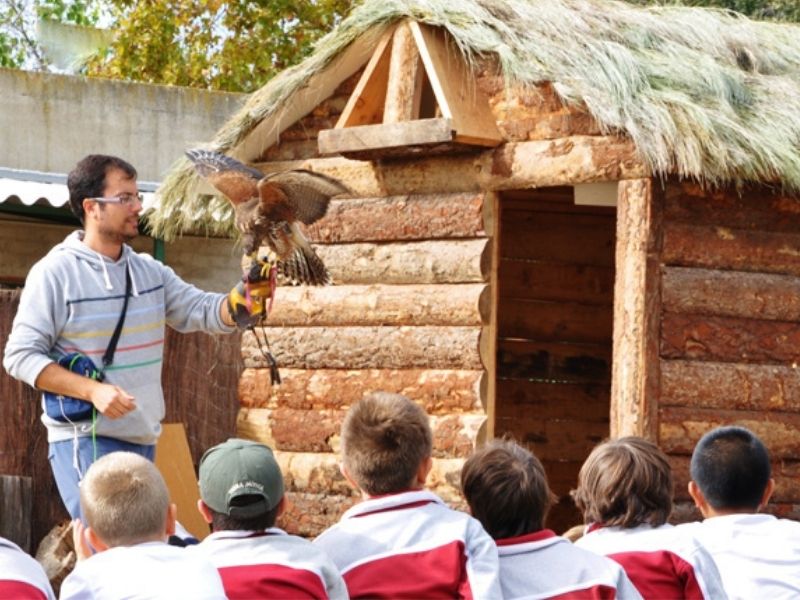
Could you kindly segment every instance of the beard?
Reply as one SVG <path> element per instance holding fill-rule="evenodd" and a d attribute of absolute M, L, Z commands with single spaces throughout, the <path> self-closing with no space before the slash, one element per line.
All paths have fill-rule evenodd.
<path fill-rule="evenodd" d="M 122 244 L 131 242 L 133 240 L 138 236 L 138 225 L 133 232 L 121 228 L 115 229 L 103 224 L 101 224 L 98 229 L 100 236 L 109 241 Z"/>

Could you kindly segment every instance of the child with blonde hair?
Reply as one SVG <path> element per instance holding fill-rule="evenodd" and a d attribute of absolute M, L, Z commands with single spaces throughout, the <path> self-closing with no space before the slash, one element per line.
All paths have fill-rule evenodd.
<path fill-rule="evenodd" d="M 154 464 L 138 454 L 127 452 L 115 452 L 103 456 L 90 466 L 80 486 L 80 505 L 86 524 L 77 519 L 73 521 L 75 546 L 78 559 L 75 569 L 62 583 L 61 600 L 73 598 L 132 598 L 171 599 L 175 598 L 222 599 L 226 597 L 217 571 L 209 562 L 189 553 L 185 549 L 168 545 L 165 540 L 175 531 L 176 507 L 171 503 L 165 482 Z"/>

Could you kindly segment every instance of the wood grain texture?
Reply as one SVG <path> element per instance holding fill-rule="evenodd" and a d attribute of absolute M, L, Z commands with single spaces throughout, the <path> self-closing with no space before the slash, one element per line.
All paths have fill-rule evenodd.
<path fill-rule="evenodd" d="M 666 454 L 691 455 L 695 445 L 706 432 L 723 425 L 738 425 L 748 428 L 760 438 L 767 447 L 773 460 L 784 459 L 795 460 L 800 454 L 800 414 L 793 412 L 773 411 L 769 412 L 692 408 L 662 407 L 659 411 L 659 444 Z"/>
<path fill-rule="evenodd" d="M 659 266 L 662 237 L 663 197 L 650 179 L 620 181 L 616 238 L 616 281 L 614 291 L 612 384 L 611 395 L 611 436 L 636 435 L 655 440 L 660 387 L 658 368 L 659 319 L 661 311 L 660 278 Z"/>
<path fill-rule="evenodd" d="M 270 326 L 342 326 L 405 325 L 480 326 L 482 322 L 488 322 L 489 314 L 481 314 L 480 297 L 486 286 L 482 284 L 398 285 L 376 285 L 350 285 L 317 287 L 301 286 L 280 288 L 276 294 L 276 301 L 268 320 Z"/>
<path fill-rule="evenodd" d="M 785 363 L 794 364 L 800 360 L 800 322 L 773 321 L 665 313 L 662 322 L 660 355 L 665 358 L 747 363 Z"/>
<path fill-rule="evenodd" d="M 499 278 L 501 282 L 500 294 L 501 298 L 524 298 L 534 300 L 545 300 L 563 302 L 574 302 L 611 307 L 613 301 L 614 267 L 570 264 L 519 259 L 501 259 L 499 266 Z"/>
<path fill-rule="evenodd" d="M 639 158 L 632 141 L 612 136 L 573 136 L 554 140 L 505 143 L 498 148 L 473 154 L 423 157 L 418 160 L 375 162 L 334 157 L 282 162 L 256 163 L 256 167 L 265 172 L 302 168 L 320 172 L 346 181 L 355 197 L 380 197 L 408 194 L 427 194 L 511 190 L 518 189 L 637 178 L 647 176 L 648 170 Z"/>
<path fill-rule="evenodd" d="M 370 369 L 377 368 L 390 369 L 413 368 L 442 369 L 482 369 L 478 348 L 480 329 L 472 327 L 388 327 L 338 327 L 266 328 L 273 354 L 282 368 L 319 369 Z M 246 367 L 250 368 L 267 366 L 252 333 L 247 331 L 243 336 L 242 353 Z"/>
<path fill-rule="evenodd" d="M 480 411 L 482 406 L 479 395 L 479 381 L 483 372 L 479 370 L 393 369 L 316 369 L 312 370 L 281 368 L 282 382 L 280 386 L 272 386 L 268 369 L 251 368 L 244 371 L 239 382 L 239 399 L 242 407 L 253 408 L 336 409 L 345 409 L 369 392 L 380 390 L 402 394 L 421 404 L 429 415 L 449 414 Z"/>
<path fill-rule="evenodd" d="M 551 302 L 535 300 L 519 300 L 515 298 L 504 300 L 498 319 L 498 335 L 507 338 L 513 337 L 540 341 L 586 343 L 597 343 L 610 342 L 612 337 L 612 314 L 611 307 L 561 302 Z"/>
<path fill-rule="evenodd" d="M 800 370 L 794 366 L 761 365 L 680 360 L 661 360 L 662 390 L 661 405 L 690 408 L 731 409 L 757 411 L 773 411 L 800 412 Z"/>
<path fill-rule="evenodd" d="M 310 238 L 313 242 L 329 244 L 347 242 L 393 242 L 402 241 L 485 237 L 483 217 L 485 193 L 455 193 L 450 194 L 406 195 L 377 198 L 334 200 L 330 203 L 327 214 L 320 221 L 306 228 Z"/>
<path fill-rule="evenodd" d="M 795 276 L 679 267 L 664 267 L 662 278 L 662 293 L 664 309 L 671 312 L 784 321 L 800 321 L 800 278 Z"/>
<path fill-rule="evenodd" d="M 748 184 L 739 189 L 728 188 L 716 189 L 705 189 L 698 183 L 672 181 L 667 185 L 665 207 L 665 218 L 672 222 L 766 232 L 778 232 L 795 233 L 800 230 L 800 197 L 783 194 L 766 186 Z"/>
<path fill-rule="evenodd" d="M 670 265 L 783 274 L 798 276 L 800 272 L 800 232 L 769 232 L 685 224 L 669 222 L 665 225 L 663 263 Z"/>
<path fill-rule="evenodd" d="M 497 355 L 498 365 L 498 375 L 504 378 L 555 381 L 578 383 L 593 383 L 600 382 L 611 384 L 611 351 L 610 344 L 588 344 L 547 342 L 501 338 L 498 343 Z"/>
<path fill-rule="evenodd" d="M 419 242 L 376 244 L 371 243 L 318 246 L 316 251 L 328 268 L 336 284 L 369 284 L 373 283 L 392 284 L 471 283 L 487 281 L 489 273 L 490 258 L 486 239 L 426 241 Z"/>

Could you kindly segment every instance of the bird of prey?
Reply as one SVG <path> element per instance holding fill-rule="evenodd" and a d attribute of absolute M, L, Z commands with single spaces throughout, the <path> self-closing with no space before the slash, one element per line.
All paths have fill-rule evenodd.
<path fill-rule="evenodd" d="M 230 157 L 214 151 L 195 149 L 185 152 L 199 174 L 228 199 L 234 207 L 236 228 L 241 232 L 244 253 L 254 258 L 264 241 L 277 257 L 279 275 L 293 283 L 319 285 L 330 283 L 330 276 L 324 264 L 314 250 L 298 225 L 298 221 L 309 225 L 325 215 L 331 197 L 349 191 L 341 182 L 329 176 L 302 169 L 265 174 Z"/>

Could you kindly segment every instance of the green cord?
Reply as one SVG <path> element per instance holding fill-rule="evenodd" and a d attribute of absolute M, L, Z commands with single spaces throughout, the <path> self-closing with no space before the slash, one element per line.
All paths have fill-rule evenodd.
<path fill-rule="evenodd" d="M 92 412 L 92 438 L 93 458 L 93 462 L 97 461 L 97 452 L 96 433 L 97 411 L 93 405 Z"/>

